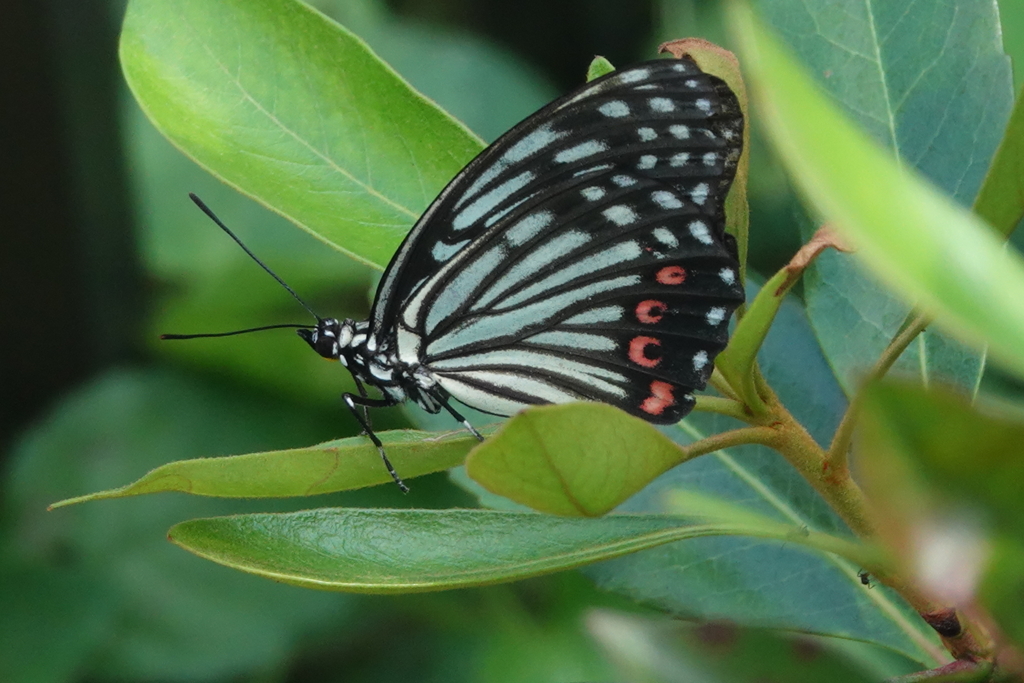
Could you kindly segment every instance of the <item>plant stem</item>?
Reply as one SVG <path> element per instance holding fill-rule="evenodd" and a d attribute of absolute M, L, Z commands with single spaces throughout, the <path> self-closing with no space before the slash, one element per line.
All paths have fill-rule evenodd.
<path fill-rule="evenodd" d="M 700 439 L 686 446 L 681 447 L 683 454 L 677 464 L 683 463 L 701 455 L 732 447 L 754 443 L 769 445 L 773 443 L 776 437 L 775 431 L 769 427 L 763 426 L 753 426 L 723 432 Z"/>
<path fill-rule="evenodd" d="M 750 424 L 753 420 L 743 403 L 733 399 L 703 395 L 698 395 L 694 410 L 709 412 L 725 415 Z"/>
<path fill-rule="evenodd" d="M 983 683 L 989 680 L 993 667 L 991 663 L 987 662 L 980 663 L 961 660 L 957 660 L 938 668 L 890 679 L 887 683 L 925 683 L 929 681 L 936 683 Z"/>
<path fill-rule="evenodd" d="M 866 497 L 851 475 L 846 458 L 831 459 L 806 430 L 781 403 L 770 387 L 761 382 L 762 395 L 769 409 L 769 421 L 763 425 L 772 430 L 773 435 L 769 442 L 762 442 L 779 452 L 815 489 L 857 536 L 865 542 L 879 545 L 875 526 Z M 899 593 L 940 635 L 948 651 L 957 659 L 976 661 L 990 660 L 992 656 L 992 644 L 983 629 L 952 609 L 937 603 L 919 590 L 917 586 L 896 573 L 878 574 L 878 580 Z M 927 321 L 919 320 L 906 328 L 904 348 L 917 333 L 914 328 L 925 325 Z M 900 353 L 896 352 L 885 366 L 886 370 Z"/>
<path fill-rule="evenodd" d="M 863 401 L 863 388 L 873 381 L 881 378 L 887 373 L 910 344 L 927 326 L 931 321 L 922 314 L 909 316 L 907 323 L 892 340 L 880 356 L 871 370 L 864 378 L 842 419 L 836 431 L 826 456 L 826 460 L 833 468 L 847 469 L 847 458 L 854 430 L 858 420 Z"/>
<path fill-rule="evenodd" d="M 781 403 L 772 390 L 763 384 L 761 392 L 768 392 L 764 397 L 770 411 L 769 426 L 775 431 L 775 438 L 770 445 L 782 455 L 815 489 L 831 506 L 855 534 L 867 541 L 876 541 L 876 531 L 869 517 L 867 500 L 850 475 L 848 467 L 837 468 L 827 461 L 825 452 L 804 428 Z"/>
<path fill-rule="evenodd" d="M 716 367 L 713 371 L 709 383 L 720 393 L 724 396 L 731 399 L 739 400 L 737 394 L 720 370 Z"/>

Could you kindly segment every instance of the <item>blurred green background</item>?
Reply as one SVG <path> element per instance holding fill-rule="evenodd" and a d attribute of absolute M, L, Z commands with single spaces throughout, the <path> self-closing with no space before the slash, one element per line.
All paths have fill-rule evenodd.
<path fill-rule="evenodd" d="M 202 332 L 306 319 L 302 310 L 191 205 L 186 193 L 196 191 L 286 280 L 325 315 L 361 317 L 367 312 L 374 275 L 209 177 L 156 133 L 131 99 L 117 65 L 117 36 L 124 5 L 116 0 L 9 0 L 0 7 L 0 156 L 4 164 L 0 193 L 0 309 L 4 330 L 0 360 L 0 681 L 495 681 L 615 681 L 613 669 L 583 628 L 583 617 L 594 605 L 636 609 L 571 573 L 509 586 L 409 597 L 347 596 L 306 591 L 253 578 L 194 558 L 163 540 L 169 525 L 195 516 L 333 505 L 444 507 L 473 505 L 473 500 L 442 476 L 416 480 L 407 498 L 390 488 L 285 502 L 219 501 L 170 496 L 103 502 L 47 513 L 45 506 L 61 498 L 120 485 L 169 460 L 302 446 L 358 432 L 338 401 L 350 381 L 340 367 L 324 364 L 287 330 L 231 339 L 160 344 L 158 332 Z M 653 57 L 662 40 L 697 35 L 728 45 L 717 2 L 710 0 L 322 0 L 313 4 L 357 33 L 412 83 L 489 141 L 547 101 L 581 83 L 591 57 L 600 53 L 619 65 Z M 763 274 L 776 270 L 798 245 L 793 193 L 763 144 L 754 137 L 751 180 L 751 266 Z M 1002 0 L 1004 43 L 1018 64 L 1024 63 L 1024 2 Z M 406 423 L 398 409 L 374 419 L 379 429 Z"/>

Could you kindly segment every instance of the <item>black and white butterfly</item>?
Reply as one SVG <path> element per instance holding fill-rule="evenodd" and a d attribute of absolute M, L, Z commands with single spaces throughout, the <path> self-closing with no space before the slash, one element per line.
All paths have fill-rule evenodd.
<path fill-rule="evenodd" d="M 379 450 L 395 481 L 405 490 L 360 408 L 390 406 L 410 398 L 432 414 L 444 409 L 480 436 L 449 403 L 451 398 L 490 414 L 510 415 L 530 405 L 584 400 L 605 402 L 654 423 L 676 423 L 693 408 L 693 390 L 705 388 L 716 355 L 727 345 L 729 317 L 744 298 L 734 240 L 724 232 L 724 199 L 735 176 L 745 125 L 737 100 L 726 84 L 685 58 L 657 60 L 614 71 L 549 104 L 510 130 L 473 160 L 446 187 L 417 222 L 386 269 L 368 321 L 325 319 L 299 333 L 319 355 L 342 362 L 355 378 L 360 394 L 344 394 L 345 402 Z M 382 399 L 368 397 L 365 385 L 379 389 Z"/>

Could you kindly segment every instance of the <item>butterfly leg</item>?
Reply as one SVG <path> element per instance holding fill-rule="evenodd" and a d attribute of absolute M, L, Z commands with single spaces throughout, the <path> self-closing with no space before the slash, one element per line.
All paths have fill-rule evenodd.
<path fill-rule="evenodd" d="M 408 493 L 409 490 L 395 470 L 386 454 L 382 443 L 372 430 L 368 420 L 363 414 L 368 408 L 387 407 L 396 405 L 395 401 L 388 399 L 375 399 L 364 396 L 359 396 L 345 392 L 342 397 L 346 405 L 362 427 L 363 431 L 376 447 L 384 464 L 396 484 L 403 493 Z"/>
<path fill-rule="evenodd" d="M 438 394 L 434 394 L 433 398 L 439 402 L 456 420 L 463 424 L 472 435 L 476 437 L 479 441 L 483 441 L 484 437 L 469 423 L 467 419 L 452 407 L 447 400 L 445 396 Z"/>
<path fill-rule="evenodd" d="M 363 435 L 372 431 L 372 423 L 369 412 L 368 406 L 364 404 L 361 404 L 364 421 L 363 423 L 364 427 Z M 358 389 L 359 395 L 363 400 L 369 397 L 362 382 L 359 378 L 353 375 L 353 379 Z"/>

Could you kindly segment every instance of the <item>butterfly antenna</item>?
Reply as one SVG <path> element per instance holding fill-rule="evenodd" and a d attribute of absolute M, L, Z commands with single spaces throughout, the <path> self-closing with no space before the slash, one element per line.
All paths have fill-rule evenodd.
<path fill-rule="evenodd" d="M 185 334 L 160 334 L 160 340 L 177 340 L 201 338 L 224 337 L 266 330 L 286 328 L 296 328 L 309 329 L 312 327 L 307 324 L 276 324 L 227 332 L 215 333 Z"/>
<path fill-rule="evenodd" d="M 229 236 L 261 267 L 292 295 L 318 322 L 322 321 L 321 317 L 315 313 L 312 309 L 293 289 L 278 276 L 251 251 L 211 210 L 196 194 L 190 192 L 189 197 L 195 204 Z M 226 336 L 243 332 L 224 333 L 211 335 L 195 335 L 198 336 Z M 181 335 L 171 335 L 164 338 L 185 338 Z M 256 329 L 271 329 L 267 328 L 256 328 L 247 331 L 256 331 Z M 282 325 L 286 327 L 291 325 Z"/>

